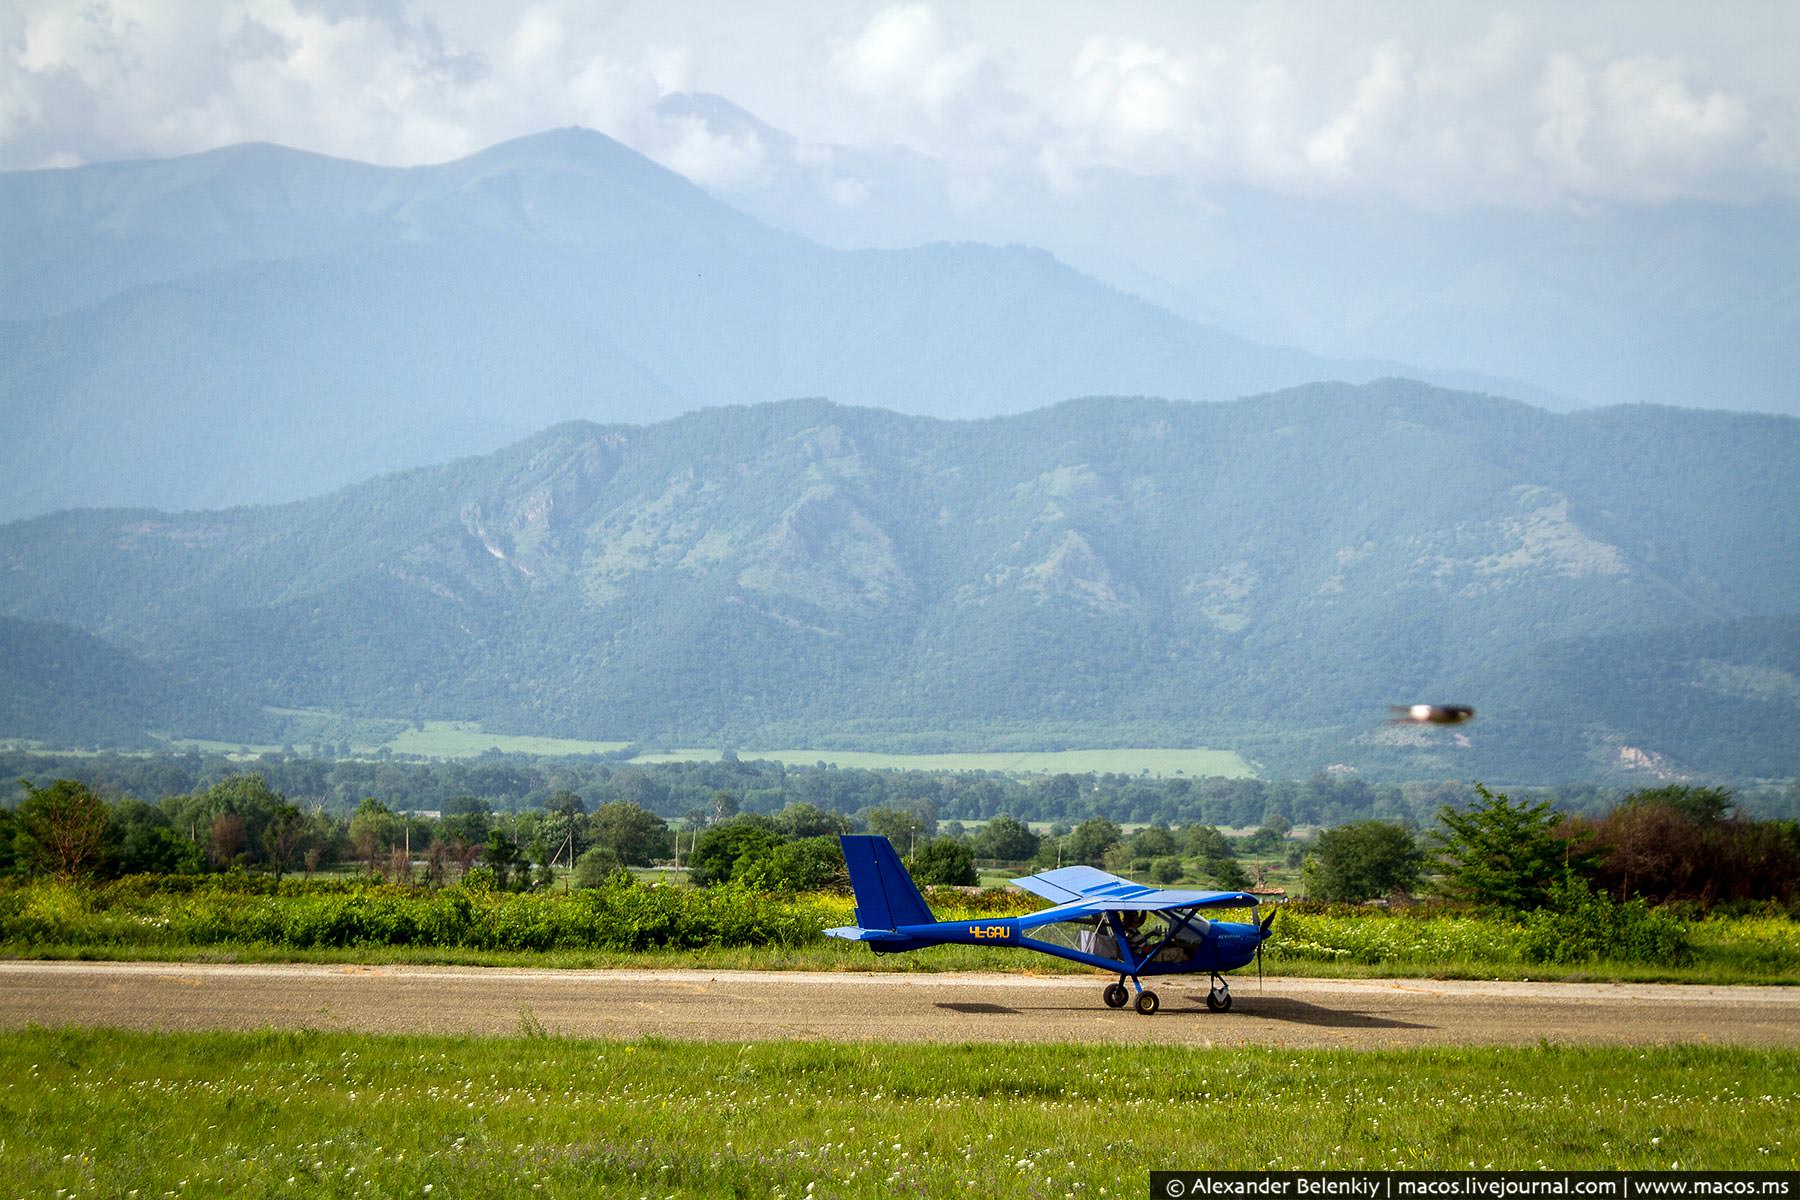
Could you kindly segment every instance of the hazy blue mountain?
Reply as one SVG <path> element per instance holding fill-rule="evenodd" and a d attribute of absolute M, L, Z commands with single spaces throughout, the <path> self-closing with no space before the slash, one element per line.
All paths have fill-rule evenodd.
<path fill-rule="evenodd" d="M 456 163 L 402 170 L 371 167 L 265 146 L 245 146 L 179 159 L 0 175 L 0 412 L 5 411 L 0 518 L 86 505 L 209 507 L 311 496 L 381 471 L 489 450 L 561 419 L 649 422 L 701 407 L 813 395 L 931 415 L 988 416 L 1093 392 L 1221 399 L 1320 378 L 1369 379 L 1384 368 L 1252 344 L 1086 278 L 1042 251 L 966 243 L 841 252 L 768 228 L 601 134 L 565 129 L 504 144 Z"/>
<path fill-rule="evenodd" d="M 698 122 L 714 136 L 757 148 L 760 168 L 719 181 L 716 194 L 770 223 L 840 247 L 900 245 L 945 238 L 1020 240 L 1045 247 L 1076 268 L 1200 322 L 1261 342 L 1301 345 L 1321 354 L 1409 363 L 1400 374 L 1505 394 L 1555 408 L 1646 402 L 1800 414 L 1800 201 L 1777 197 L 1753 204 L 1589 205 L 1425 211 L 1399 203 L 1329 196 L 1292 196 L 1235 184 L 1200 184 L 1106 169 L 1084 173 L 1075 186 L 1052 190 L 1037 168 L 996 175 L 977 195 L 946 164 L 905 148 L 805 147 L 718 96 L 677 96 L 659 106 L 669 122 Z"/>
<path fill-rule="evenodd" d="M 376 479 L 313 501 L 206 513 L 70 512 L 0 526 L 0 615 L 69 623 L 200 687 L 262 704 L 386 716 L 482 719 L 498 730 L 594 737 L 904 747 L 1136 743 L 1231 745 L 1278 773 L 1345 765 L 1371 773 L 1471 775 L 1512 782 L 1624 773 L 1795 774 L 1800 744 L 1758 734 L 1800 718 L 1800 420 L 1636 406 L 1558 416 L 1515 402 L 1388 380 L 1363 387 L 1323 384 L 1230 404 L 1092 398 L 1006 418 L 957 422 L 807 401 L 708 410 L 646 427 L 564 423 L 496 454 Z M 1420 700 L 1475 704 L 1482 716 L 1465 732 L 1388 727 L 1385 705 Z"/>

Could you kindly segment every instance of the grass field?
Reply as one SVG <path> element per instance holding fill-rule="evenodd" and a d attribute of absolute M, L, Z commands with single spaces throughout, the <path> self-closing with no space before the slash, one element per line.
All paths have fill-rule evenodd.
<path fill-rule="evenodd" d="M 988 771 L 1013 774 L 1114 773 L 1131 775 L 1247 778 L 1255 774 L 1250 764 L 1234 751 L 1200 748 L 1139 748 L 915 754 L 793 748 L 739 750 L 740 759 L 776 761 L 794 767 L 823 763 L 845 768 L 938 771 Z M 347 743 L 352 757 L 369 757 L 382 750 L 420 758 L 469 759 L 496 749 L 504 753 L 549 757 L 612 754 L 629 748 L 630 742 L 560 738 L 489 732 L 477 721 L 426 720 L 417 724 L 389 719 L 344 717 L 321 709 L 270 709 L 291 722 L 287 744 L 303 749 L 315 742 Z M 167 748 L 220 754 L 241 762 L 284 750 L 283 745 L 232 743 L 190 738 L 169 738 Z M 695 747 L 641 753 L 625 761 L 647 765 L 721 760 L 723 749 Z M 0 748 L 76 754 L 14 739 L 0 742 Z"/>
<path fill-rule="evenodd" d="M 542 756 L 593 755 L 615 752 L 624 748 L 630 743 L 619 741 L 592 741 L 482 732 L 479 722 L 424 721 L 421 728 L 407 728 L 394 735 L 384 745 L 394 753 L 441 758 L 472 758 L 497 747 L 501 752 Z"/>
<path fill-rule="evenodd" d="M 1783 1168 L 1800 1164 L 1800 1054 L 1686 1046 L 1637 1050 L 1228 1051 L 1167 1047 L 1133 1055 L 1112 1047 L 583 1042 L 546 1036 L 527 1008 L 514 1039 L 463 1039 L 306 1033 L 178 1034 L 32 1030 L 0 1036 L 0 1192 L 47 1195 L 614 1196 L 1110 1196 L 1142 1194 L 1150 1168 Z"/>
<path fill-rule="evenodd" d="M 820 763 L 846 768 L 940 771 L 987 771 L 1022 774 L 1099 773 L 1241 777 L 1254 775 L 1252 767 L 1234 752 L 1209 749 L 1125 748 L 1063 751 L 920 754 L 901 754 L 805 749 L 739 750 L 740 759 L 777 761 L 792 766 L 809 766 Z M 690 748 L 636 756 L 632 762 L 645 763 L 718 760 L 720 750 Z"/>
<path fill-rule="evenodd" d="M 852 922 L 852 898 L 835 892 L 785 896 L 729 888 L 701 889 L 618 883 L 590 891 L 510 893 L 293 880 L 280 884 L 222 879 L 137 880 L 82 888 L 46 882 L 0 887 L 0 957 L 45 958 L 450 963 L 601 967 L 675 965 L 696 967 L 832 970 L 1083 970 L 1028 951 L 949 945 L 905 955 L 876 957 L 861 945 L 824 938 L 821 929 Z M 1326 909 L 1293 906 L 1278 912 L 1264 960 L 1270 973 L 1310 976 L 1657 980 L 1674 982 L 1800 984 L 1800 922 L 1783 915 L 1714 917 L 1673 926 L 1680 952 L 1647 954 L 1639 941 L 1563 943 L 1559 926 L 1455 911 Z M 950 920 L 1030 910 L 1036 902 L 1020 893 L 934 889 L 929 900 L 939 918 Z"/>
<path fill-rule="evenodd" d="M 0 959 L 452 965 L 558 968 L 850 971 L 892 973 L 999 971 L 1038 975 L 1100 975 L 1089 968 L 1025 950 L 946 945 L 908 954 L 875 956 L 860 944 L 824 939 L 807 945 L 682 948 L 661 947 L 642 950 L 565 949 L 530 951 L 454 947 L 373 945 L 300 948 L 254 943 L 124 945 L 93 942 L 0 942 Z M 1698 931 L 1696 962 L 1680 966 L 1659 966 L 1600 960 L 1568 965 L 1496 961 L 1473 957 L 1371 963 L 1268 957 L 1268 975 L 1310 978 L 1388 978 L 1683 983 L 1701 985 L 1800 985 L 1800 967 L 1792 955 L 1760 943 L 1749 947 L 1715 944 L 1709 931 Z"/>

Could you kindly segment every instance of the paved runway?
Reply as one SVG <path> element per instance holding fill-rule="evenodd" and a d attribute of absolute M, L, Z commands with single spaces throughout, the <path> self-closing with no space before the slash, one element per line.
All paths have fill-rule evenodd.
<path fill-rule="evenodd" d="M 1101 1005 L 1102 977 L 930 974 L 595 970 L 591 971 L 462 967 L 0 962 L 0 1028 L 73 1025 L 162 1030 L 292 1028 L 431 1033 L 508 1034 L 536 1028 L 576 1036 L 742 1040 L 792 1038 L 958 1042 L 1074 1040 L 1232 1045 L 1382 1047 L 1459 1044 L 1711 1042 L 1763 1046 L 1800 1046 L 1800 989 L 1660 985 L 1394 980 L 1266 979 L 1234 978 L 1234 1010 L 1219 1015 L 1206 1010 L 1204 978 L 1159 980 L 1162 1011 L 1151 1018 Z"/>

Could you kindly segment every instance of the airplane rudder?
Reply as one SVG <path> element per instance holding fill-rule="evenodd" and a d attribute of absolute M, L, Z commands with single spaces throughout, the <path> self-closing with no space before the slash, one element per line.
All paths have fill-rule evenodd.
<path fill-rule="evenodd" d="M 936 919 L 888 838 L 882 837 L 876 840 L 875 851 L 881 870 L 890 910 L 900 925 L 934 924 Z"/>
<path fill-rule="evenodd" d="M 842 835 L 840 841 L 855 898 L 857 924 L 865 928 L 893 930 L 903 925 L 930 924 L 935 919 L 886 837 L 867 835 Z"/>

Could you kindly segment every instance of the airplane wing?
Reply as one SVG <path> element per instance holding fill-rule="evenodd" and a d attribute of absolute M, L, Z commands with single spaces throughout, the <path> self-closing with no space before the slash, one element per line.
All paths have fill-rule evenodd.
<path fill-rule="evenodd" d="M 1071 917 L 1107 911 L 1157 911 L 1180 908 L 1243 907 L 1258 904 L 1258 898 L 1248 893 L 1151 888 L 1089 866 L 1070 866 L 1012 880 L 1014 885 L 1055 903 L 1059 907 L 1049 911 L 1064 911 Z"/>

